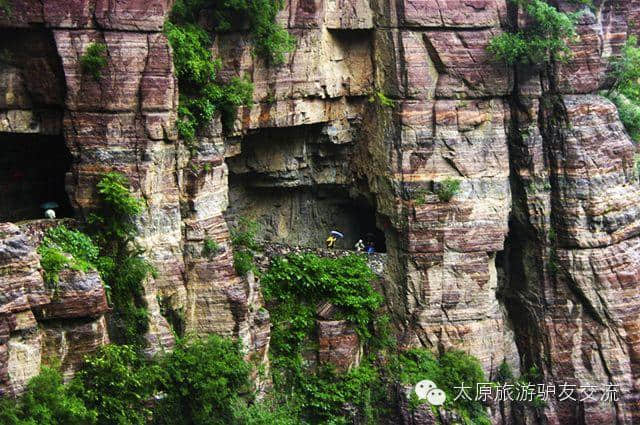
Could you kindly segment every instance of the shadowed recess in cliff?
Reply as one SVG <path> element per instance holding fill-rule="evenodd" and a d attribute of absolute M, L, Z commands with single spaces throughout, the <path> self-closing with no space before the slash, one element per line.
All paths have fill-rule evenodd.
<path fill-rule="evenodd" d="M 48 202 L 54 202 L 59 206 L 55 209 L 57 217 L 70 217 L 73 213 L 65 188 L 65 173 L 69 171 L 71 164 L 71 156 L 61 136 L 48 136 L 24 134 L 0 133 L 0 221 L 17 221 L 44 217 L 44 210 L 41 205 Z"/>
<path fill-rule="evenodd" d="M 358 184 L 352 164 L 354 156 L 353 127 L 346 121 L 324 123 L 285 128 L 267 128 L 246 136 L 241 140 L 240 149 L 236 155 L 227 159 L 229 170 L 229 205 L 228 214 L 230 218 L 246 217 L 256 221 L 260 226 L 259 240 L 282 243 L 293 246 L 322 247 L 330 231 L 335 230 L 344 234 L 344 238 L 340 238 L 335 248 L 352 249 L 360 238 L 364 243 L 373 242 L 375 251 L 386 252 L 383 217 L 377 217 L 374 199 L 364 184 Z"/>
<path fill-rule="evenodd" d="M 227 213 L 230 218 L 247 217 L 256 221 L 260 227 L 257 239 L 272 242 L 282 243 L 293 246 L 323 247 L 330 230 L 336 230 L 344 234 L 344 238 L 339 239 L 335 247 L 339 249 L 353 250 L 357 241 L 361 239 L 366 243 L 372 240 L 376 252 L 386 252 L 385 234 L 377 224 L 375 210 L 364 196 L 350 197 L 348 188 L 336 186 L 325 186 L 282 188 L 253 188 L 247 185 L 246 181 L 236 176 L 231 175 L 229 187 L 230 205 Z"/>

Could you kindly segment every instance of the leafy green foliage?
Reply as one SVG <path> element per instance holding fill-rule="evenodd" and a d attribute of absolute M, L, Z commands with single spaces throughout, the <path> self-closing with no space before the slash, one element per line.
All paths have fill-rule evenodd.
<path fill-rule="evenodd" d="M 215 32 L 225 32 L 240 28 L 247 22 L 252 33 L 255 52 L 272 64 L 281 64 L 284 60 L 284 55 L 295 47 L 295 40 L 286 30 L 276 23 L 275 19 L 278 12 L 285 4 L 280 0 L 220 0 L 213 4 L 207 0 L 177 0 L 171 13 L 171 21 L 180 25 L 198 22 L 199 12 L 207 7 L 213 19 Z"/>
<path fill-rule="evenodd" d="M 58 370 L 44 367 L 39 375 L 31 380 L 24 395 L 17 401 L 0 397 L 0 423 L 10 425 L 140 425 L 148 424 L 221 425 L 291 425 L 299 423 L 286 406 L 279 406 L 269 402 L 248 404 L 245 399 L 250 389 L 248 380 L 250 364 L 244 360 L 239 344 L 229 339 L 212 336 L 206 339 L 179 339 L 174 351 L 146 361 L 135 346 L 106 345 L 94 354 L 87 357 L 71 382 L 65 385 Z"/>
<path fill-rule="evenodd" d="M 522 32 L 514 33 L 506 32 L 492 38 L 487 48 L 497 59 L 511 65 L 521 62 L 526 63 L 530 61 L 529 52 L 532 47 Z M 535 56 L 538 56 L 540 52 L 534 52 Z M 534 64 L 540 59 L 536 58 Z"/>
<path fill-rule="evenodd" d="M 62 377 L 58 370 L 43 366 L 40 374 L 31 379 L 24 394 L 17 403 L 8 399 L 0 399 L 0 422 L 4 425 L 91 425 L 96 424 L 96 412 L 87 408 L 82 400 L 78 397 L 63 384 Z"/>
<path fill-rule="evenodd" d="M 259 230 L 259 226 L 257 222 L 241 217 L 237 226 L 231 229 L 231 242 L 233 246 L 233 253 L 234 267 L 238 275 L 243 276 L 247 274 L 250 270 L 256 272 L 257 269 L 253 260 L 256 253 L 260 250 L 260 246 L 256 241 L 256 236 Z"/>
<path fill-rule="evenodd" d="M 253 34 L 256 53 L 274 64 L 280 64 L 284 62 L 284 55 L 294 49 L 295 45 L 295 39 L 283 28 L 276 23 L 275 19 L 278 12 L 282 7 L 284 3 L 282 0 L 246 0 L 249 19 Z M 230 1 L 238 1 L 236 0 L 227 0 Z"/>
<path fill-rule="evenodd" d="M 457 411 L 467 424 L 491 425 L 485 409 L 479 401 L 475 401 L 477 388 L 476 384 L 486 382 L 482 368 L 477 359 L 461 351 L 454 350 L 445 352 L 438 358 L 425 349 L 412 349 L 398 354 L 391 366 L 393 373 L 402 383 L 414 385 L 421 380 L 428 379 L 432 381 L 447 394 L 445 408 Z M 466 390 L 470 400 L 465 397 L 460 397 L 456 400 L 459 390 L 454 387 L 459 387 L 463 384 L 471 389 Z"/>
<path fill-rule="evenodd" d="M 640 97 L 640 48 L 638 44 L 637 36 L 632 35 L 628 39 L 622 49 L 620 57 L 614 60 L 612 64 L 612 76 L 614 80 L 613 85 L 614 89 L 623 93 L 628 97 L 636 99 Z"/>
<path fill-rule="evenodd" d="M 427 190 L 423 188 L 420 187 L 412 190 L 409 195 L 409 199 L 413 200 L 414 204 L 418 206 L 423 205 L 426 203 L 426 198 Z"/>
<path fill-rule="evenodd" d="M 582 12 L 570 13 L 563 13 L 543 0 L 514 0 L 520 6 L 524 8 L 530 23 L 526 28 L 513 32 L 504 33 L 492 38 L 487 49 L 499 60 L 511 64 L 521 63 L 526 64 L 540 64 L 553 61 L 565 61 L 572 55 L 567 42 L 576 38 L 575 23 Z"/>
<path fill-rule="evenodd" d="M 93 243 L 89 236 L 77 230 L 71 230 L 62 225 L 48 229 L 38 249 L 41 259 L 41 264 L 43 268 L 45 281 L 48 283 L 56 285 L 59 280 L 59 274 L 64 268 L 68 268 L 85 272 L 91 269 L 96 269 L 95 265 L 98 261 L 99 253 L 99 249 Z"/>
<path fill-rule="evenodd" d="M 12 14 L 12 7 L 8 0 L 0 0 L 0 11 L 4 12 L 4 14 L 10 17 Z"/>
<path fill-rule="evenodd" d="M 376 103 L 384 107 L 390 108 L 394 108 L 395 106 L 395 101 L 387 96 L 382 92 L 381 91 L 377 91 L 369 97 L 369 102 L 372 103 Z"/>
<path fill-rule="evenodd" d="M 63 269 L 68 268 L 76 270 L 82 270 L 82 268 L 69 256 L 55 247 L 50 247 L 42 245 L 38 247 L 38 252 L 40 256 L 40 263 L 43 270 L 44 280 L 55 288 L 59 281 L 59 274 Z"/>
<path fill-rule="evenodd" d="M 262 277 L 265 299 L 282 307 L 282 313 L 288 315 L 296 315 L 299 305 L 314 308 L 317 303 L 327 301 L 340 309 L 342 317 L 354 323 L 361 336 L 369 337 L 368 326 L 372 324 L 375 312 L 381 304 L 382 298 L 373 288 L 371 284 L 375 276 L 368 266 L 364 255 L 351 255 L 335 258 L 323 258 L 313 254 L 306 254 L 293 254 L 286 257 L 274 259 L 267 273 Z M 277 317 L 281 310 L 277 309 L 273 316 Z M 300 310 L 304 318 L 309 312 Z M 298 317 L 290 317 L 295 322 Z M 308 322 L 302 318 L 302 324 Z"/>
<path fill-rule="evenodd" d="M 91 75 L 96 80 L 100 80 L 102 69 L 107 65 L 108 61 L 106 56 L 107 50 L 107 46 L 103 43 L 94 43 L 89 44 L 84 54 L 80 58 L 80 63 L 82 71 Z"/>
<path fill-rule="evenodd" d="M 114 340 L 119 343 L 144 345 L 143 335 L 148 327 L 148 313 L 142 297 L 144 280 L 151 274 L 155 273 L 154 269 L 142 256 L 144 251 L 136 241 L 138 230 L 134 220 L 144 209 L 144 203 L 130 192 L 128 180 L 122 174 L 111 172 L 104 175 L 97 185 L 101 203 L 97 211 L 88 217 L 92 238 L 100 248 L 100 257 L 96 265 L 109 290 L 110 299 L 114 307 L 111 322 L 114 328 Z"/>
<path fill-rule="evenodd" d="M 448 202 L 459 192 L 460 188 L 460 180 L 447 177 L 442 181 L 438 185 L 436 192 L 438 197 L 441 202 Z"/>
<path fill-rule="evenodd" d="M 610 100 L 614 102 L 618 109 L 620 119 L 634 142 L 640 142 L 640 47 L 638 47 L 638 41 L 636 36 L 630 36 L 623 48 L 619 58 L 613 61 L 612 66 L 612 75 L 613 80 L 611 89 L 607 94 Z"/>
<path fill-rule="evenodd" d="M 627 130 L 632 140 L 637 143 L 640 142 L 640 102 L 632 100 L 620 93 L 616 93 L 609 96 L 609 97 L 614 103 L 618 109 L 619 118 Z"/>
<path fill-rule="evenodd" d="M 146 424 L 151 414 L 146 402 L 153 394 L 158 373 L 157 366 L 147 365 L 134 348 L 130 346 L 107 345 L 103 347 L 95 354 L 86 358 L 80 370 L 76 375 L 70 387 L 78 397 L 82 399 L 86 407 L 97 412 L 97 425 L 142 425 Z"/>
<path fill-rule="evenodd" d="M 202 255 L 206 257 L 210 258 L 218 254 L 219 253 L 221 248 L 219 244 L 214 240 L 206 237 L 203 243 Z"/>
<path fill-rule="evenodd" d="M 314 334 L 316 323 L 316 305 L 324 301 L 330 302 L 339 309 L 339 316 L 353 322 L 364 343 L 372 339 L 372 328 L 376 320 L 375 313 L 380 306 L 382 298 L 370 285 L 375 276 L 368 266 L 364 256 L 353 255 L 336 258 L 322 258 L 312 254 L 293 254 L 286 257 L 274 259 L 268 271 L 262 276 L 263 292 L 269 307 L 272 322 L 271 345 L 271 358 L 273 369 L 273 380 L 278 394 L 284 399 L 280 401 L 288 406 L 301 418 L 310 423 L 350 423 L 343 410 L 344 404 L 348 402 L 354 405 L 372 421 L 374 405 L 382 388 L 377 370 L 367 362 L 345 374 L 340 374 L 330 368 L 322 368 L 314 373 L 305 368 L 302 352 L 315 349 L 310 342 L 310 336 Z"/>
<path fill-rule="evenodd" d="M 233 127 L 238 107 L 243 105 L 250 106 L 253 100 L 253 84 L 246 78 L 234 77 L 224 85 L 215 79 L 220 66 L 220 59 L 214 59 L 211 53 L 211 35 L 198 25 L 200 11 L 206 9 L 213 19 L 214 30 L 221 32 L 241 28 L 244 23 L 248 22 L 253 35 L 253 41 L 256 53 L 271 63 L 278 64 L 283 63 L 285 54 L 294 49 L 295 41 L 289 33 L 275 22 L 276 15 L 283 5 L 281 0 L 223 0 L 213 3 L 207 0 L 177 0 L 174 4 L 170 17 L 170 21 L 166 23 L 165 32 L 173 49 L 173 58 L 181 94 L 178 112 L 179 117 L 177 128 L 180 135 L 185 141 L 193 141 L 199 128 L 209 123 L 216 112 L 220 113 L 224 130 L 230 131 Z"/>
<path fill-rule="evenodd" d="M 114 328 L 114 341 L 142 345 L 144 342 L 142 337 L 148 327 L 148 313 L 142 297 L 143 283 L 147 277 L 155 272 L 153 268 L 142 256 L 144 251 L 136 242 L 138 231 L 134 218 L 142 213 L 145 205 L 140 199 L 132 195 L 128 185 L 128 181 L 122 174 L 111 172 L 104 175 L 97 185 L 98 192 L 101 202 L 97 211 L 88 217 L 90 237 L 80 231 L 70 230 L 62 225 L 48 230 L 38 251 L 41 256 L 41 263 L 46 281 L 55 285 L 58 281 L 60 271 L 64 268 L 86 271 L 90 269 L 97 269 L 105 283 L 109 298 L 114 308 L 110 321 Z"/>
<path fill-rule="evenodd" d="M 212 334 L 206 339 L 194 339 L 190 338 L 179 340 L 172 354 L 161 360 L 160 390 L 166 395 L 160 400 L 154 422 L 159 425 L 186 425 L 190 424 L 207 425 L 224 425 L 232 423 L 235 411 L 234 406 L 238 403 L 240 394 L 249 390 L 248 379 L 250 367 L 244 360 L 238 343 Z"/>
<path fill-rule="evenodd" d="M 212 81 L 215 77 L 221 65 L 219 60 L 213 60 L 211 52 L 209 48 L 211 44 L 211 38 L 207 32 L 197 25 L 193 24 L 185 24 L 183 27 L 167 21 L 166 26 L 166 33 L 173 49 L 175 72 L 181 83 L 198 86 L 203 86 Z"/>
<path fill-rule="evenodd" d="M 88 266 L 97 263 L 99 256 L 99 248 L 93 242 L 89 236 L 77 230 L 71 230 L 62 225 L 48 229 L 43 239 L 43 244 L 51 246 L 57 246 L 64 252 L 71 254 L 78 262 L 84 263 Z"/>
<path fill-rule="evenodd" d="M 173 59 L 179 83 L 180 92 L 179 119 L 177 127 L 181 137 L 188 141 L 192 141 L 195 137 L 198 128 L 210 122 L 215 112 L 221 112 L 223 124 L 226 129 L 230 129 L 235 121 L 237 106 L 252 104 L 253 86 L 247 79 L 235 77 L 227 84 L 220 84 L 215 81 L 216 74 L 220 67 L 220 61 L 213 59 L 210 49 L 211 41 L 209 34 L 197 25 L 192 23 L 178 24 L 167 22 L 165 26 L 165 32 L 173 49 Z"/>
<path fill-rule="evenodd" d="M 242 403 L 239 403 L 233 406 L 234 410 L 233 415 L 233 425 L 300 425 L 300 421 L 294 416 L 292 411 L 286 406 L 280 406 L 270 401 L 266 401 L 248 406 Z"/>
<path fill-rule="evenodd" d="M 496 381 L 500 383 L 504 383 L 513 382 L 514 378 L 513 372 L 509 364 L 504 360 L 503 360 L 498 369 L 497 374 Z"/>
<path fill-rule="evenodd" d="M 364 364 L 345 373 L 341 374 L 330 368 L 322 368 L 316 373 L 303 373 L 297 400 L 300 417 L 311 423 L 326 424 L 324 423 L 348 425 L 354 422 L 353 418 L 349 417 L 344 410 L 346 402 L 358 409 L 363 419 L 363 423 L 372 424 L 376 422 L 375 408 L 383 404 L 385 395 L 378 370 L 368 363 Z"/>

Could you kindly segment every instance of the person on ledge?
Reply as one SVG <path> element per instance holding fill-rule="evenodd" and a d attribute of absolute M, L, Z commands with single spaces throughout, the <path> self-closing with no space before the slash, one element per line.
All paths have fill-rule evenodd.
<path fill-rule="evenodd" d="M 375 245 L 373 241 L 369 241 L 368 243 L 367 250 L 367 254 L 373 254 L 375 251 Z"/>

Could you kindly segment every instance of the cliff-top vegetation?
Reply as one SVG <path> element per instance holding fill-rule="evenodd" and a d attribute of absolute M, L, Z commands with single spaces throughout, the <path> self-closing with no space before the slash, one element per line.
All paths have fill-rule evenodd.
<path fill-rule="evenodd" d="M 279 65 L 284 61 L 285 54 L 294 48 L 294 39 L 286 30 L 276 23 L 275 19 L 278 12 L 283 5 L 281 1 L 265 0 L 224 0 L 217 2 L 211 2 L 207 0 L 179 0 L 174 4 L 169 20 L 165 26 L 165 31 L 173 50 L 173 59 L 180 92 L 177 127 L 179 134 L 184 140 L 191 142 L 195 139 L 197 130 L 208 124 L 217 112 L 221 115 L 223 128 L 230 130 L 235 122 L 237 107 L 252 104 L 253 86 L 247 77 L 236 76 L 226 81 L 222 81 L 217 77 L 222 63 L 219 58 L 214 58 L 211 52 L 213 36 L 233 30 L 249 28 L 255 54 L 263 58 L 268 64 Z M 200 16 L 204 10 L 213 17 L 213 27 L 205 28 L 200 25 Z"/>

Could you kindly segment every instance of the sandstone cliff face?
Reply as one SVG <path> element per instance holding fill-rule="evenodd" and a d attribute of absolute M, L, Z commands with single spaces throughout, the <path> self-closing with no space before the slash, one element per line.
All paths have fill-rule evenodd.
<path fill-rule="evenodd" d="M 173 344 L 165 312 L 182 315 L 186 331 L 235 335 L 264 362 L 268 346 L 268 320 L 260 311 L 259 281 L 234 275 L 227 222 L 242 214 L 261 221 L 264 239 L 294 245 L 320 246 L 329 227 L 346 230 L 345 249 L 364 233 L 374 233 L 385 255 L 383 292 L 404 346 L 422 345 L 439 351 L 458 347 L 478 357 L 492 379 L 503 359 L 516 370 L 538 365 L 546 383 L 583 385 L 619 385 L 620 400 L 614 403 L 553 402 L 542 412 L 517 415 L 494 413 L 494 423 L 639 423 L 638 284 L 640 280 L 638 182 L 633 165 L 634 147 L 624 131 L 614 105 L 597 94 L 605 86 L 609 62 L 632 32 L 639 33 L 640 1 L 598 1 L 581 16 L 572 61 L 551 69 L 508 67 L 492 61 L 485 48 L 490 39 L 519 18 L 512 4 L 502 0 L 290 0 L 277 19 L 297 37 L 297 46 L 280 68 L 268 67 L 254 55 L 246 33 L 218 35 L 212 48 L 223 60 L 222 78 L 248 74 L 254 83 L 254 106 L 241 109 L 232 134 L 224 134 L 216 120 L 203 133 L 193 160 L 174 131 L 177 90 L 168 43 L 161 32 L 171 1 L 89 0 L 71 2 L 12 0 L 13 13 L 0 13 L 0 46 L 12 52 L 12 61 L 0 61 L 0 133 L 62 135 L 73 160 L 65 185 L 76 214 L 85 215 L 95 203 L 95 183 L 102 172 L 115 169 L 127 174 L 149 208 L 139 222 L 142 243 L 160 275 L 145 287 L 151 317 L 149 353 Z M 34 248 L 13 224 L 0 227 L 0 314 L 0 387 L 14 394 L 47 358 L 74 353 L 65 363 L 71 372 L 79 357 L 107 340 L 96 276 L 65 276 L 61 297 L 54 302 L 43 284 Z M 326 319 L 320 355 L 346 367 L 357 358 L 358 344 L 349 328 Z M 78 59 L 93 40 L 107 44 L 109 62 L 99 83 L 80 71 Z M 445 203 L 436 194 L 444 178 L 460 179 L 460 192 Z M 202 257 L 202 241 L 213 238 L 222 248 L 214 258 Z M 405 423 L 432 423 L 430 412 L 413 416 L 404 411 Z M 391 109 L 376 101 L 379 92 L 395 100 Z M 576 10 L 576 2 L 558 1 L 561 10 Z"/>
<path fill-rule="evenodd" d="M 0 228 L 0 281 L 2 292 L 0 299 L 0 325 L 3 333 L 0 339 L 0 391 L 5 395 L 18 395 L 30 378 L 38 374 L 41 362 L 59 361 L 63 373 L 70 377 L 82 361 L 84 355 L 109 342 L 104 315 L 108 308 L 103 285 L 97 273 L 93 271 L 86 273 L 70 270 L 61 271 L 58 284 L 54 287 L 46 286 L 39 271 L 39 260 L 33 245 L 39 242 L 37 236 L 26 237 L 25 233 L 39 234 L 38 223 L 27 224 L 22 230 L 10 223 L 1 223 Z"/>
<path fill-rule="evenodd" d="M 604 85 L 609 57 L 616 53 L 628 34 L 634 31 L 630 18 L 638 4 L 598 4 L 597 12 L 583 15 L 579 29 L 581 40 L 574 48 L 577 53 L 569 63 L 555 70 L 558 83 L 556 88 L 548 73 L 541 78 L 523 71 L 512 105 L 513 133 L 511 137 L 514 205 L 504 269 L 511 278 L 505 284 L 505 301 L 515 324 L 520 353 L 541 366 L 548 382 L 607 388 L 607 384 L 617 385 L 620 390 L 619 402 L 605 404 L 589 401 L 578 403 L 573 401 L 555 402 L 541 416 L 547 423 L 635 423 L 638 419 L 636 352 L 638 348 L 636 304 L 637 300 L 638 266 L 634 246 L 638 231 L 636 199 L 638 190 L 637 175 L 633 167 L 635 149 L 620 123 L 615 106 L 596 92 Z M 573 5 L 561 4 L 566 11 Z"/>
<path fill-rule="evenodd" d="M 257 308 L 248 308 L 256 300 L 250 285 L 235 275 L 232 264 L 228 229 L 222 215 L 227 205 L 227 170 L 219 124 L 213 125 L 201 141 L 196 161 L 188 165 L 188 152 L 177 140 L 174 124 L 177 94 L 170 49 L 162 30 L 170 5 L 169 1 L 127 2 L 94 0 L 75 2 L 10 1 L 10 13 L 0 10 L 0 27 L 3 33 L 2 46 L 10 59 L 2 61 L 2 102 L 0 106 L 0 132 L 21 135 L 29 133 L 64 136 L 65 146 L 74 158 L 66 179 L 66 189 L 77 216 L 85 216 L 95 204 L 95 183 L 106 170 L 117 170 L 128 176 L 136 193 L 143 197 L 148 207 L 139 224 L 141 231 L 140 242 L 159 272 L 157 278 L 146 283 L 145 296 L 151 316 L 148 337 L 150 355 L 173 344 L 173 336 L 161 310 L 184 318 L 185 331 L 205 334 L 213 332 L 241 337 L 248 348 L 265 355 L 268 338 L 259 326 L 253 326 Z M 54 335 L 45 343 L 33 342 L 36 359 L 31 362 L 36 373 L 43 353 L 61 357 L 67 352 L 66 336 L 81 340 L 91 329 L 70 330 L 68 317 L 58 316 L 60 320 L 45 331 Z M 101 42 L 107 46 L 108 63 L 99 82 L 81 71 L 79 59 L 91 42 Z M 216 240 L 223 248 L 213 260 L 202 258 L 202 244 L 205 238 Z M 75 355 L 81 356 L 105 342 L 86 343 Z M 37 258 L 32 248 L 34 275 L 42 287 Z M 88 317 L 93 306 L 88 300 L 82 309 Z M 15 330 L 9 318 L 4 326 L 9 332 Z M 2 291 L 14 281 L 1 280 Z M 32 286 L 29 282 L 16 278 L 17 284 Z M 72 313 L 66 307 L 62 312 L 68 316 Z M 44 310 L 52 315 L 55 307 Z M 75 284 L 73 280 L 68 285 L 73 290 Z"/>

